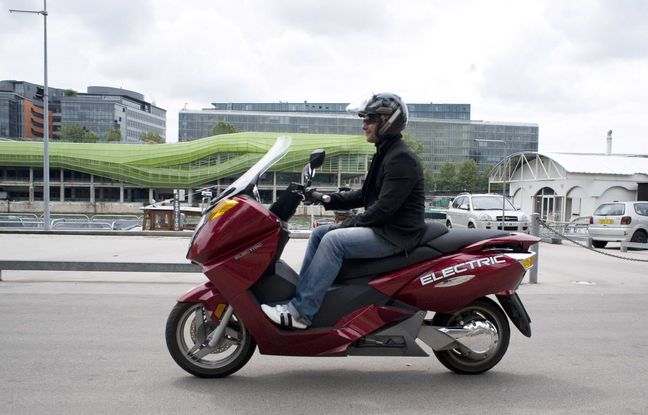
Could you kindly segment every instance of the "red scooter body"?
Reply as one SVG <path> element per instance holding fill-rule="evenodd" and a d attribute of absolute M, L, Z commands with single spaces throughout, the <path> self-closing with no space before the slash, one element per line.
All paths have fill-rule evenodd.
<path fill-rule="evenodd" d="M 281 329 L 272 323 L 260 309 L 260 305 L 249 290 L 275 260 L 281 233 L 281 221 L 265 208 L 249 196 L 233 197 L 237 204 L 225 213 L 207 222 L 192 242 L 187 258 L 203 266 L 208 282 L 179 298 L 179 302 L 203 302 L 208 311 L 213 312 L 219 303 L 232 305 L 238 317 L 243 320 L 256 341 L 262 354 L 314 356 L 331 355 L 344 355 L 348 346 L 362 337 L 390 324 L 411 317 L 417 310 L 407 312 L 394 308 L 368 305 L 340 319 L 334 327 L 297 331 Z M 514 292 L 524 276 L 525 270 L 517 261 L 502 255 L 496 256 L 483 252 L 485 247 L 517 242 L 526 248 L 538 240 L 527 235 L 517 234 L 470 245 L 455 254 L 424 262 L 384 275 L 371 281 L 370 285 L 384 294 L 421 310 L 447 312 L 458 309 L 479 297 L 491 294 L 505 294 Z M 427 275 L 476 260 L 471 269 L 475 274 L 469 281 L 456 285 L 444 284 L 448 279 L 431 280 L 432 276 L 422 280 Z M 458 269 L 470 269 L 470 264 Z"/>
<path fill-rule="evenodd" d="M 263 354 L 306 356 L 380 355 L 391 356 L 428 356 L 413 340 L 419 339 L 428 346 L 445 366 L 459 373 L 480 373 L 490 369 L 501 359 L 508 345 L 509 331 L 506 314 L 526 336 L 530 336 L 530 319 L 515 292 L 527 269 L 533 265 L 534 255 L 528 249 L 540 239 L 527 235 L 493 231 L 449 231 L 441 224 L 429 224 L 425 242 L 411 252 L 383 259 L 346 262 L 309 328 L 305 330 L 292 330 L 278 327 L 265 316 L 260 307 L 262 303 L 279 303 L 288 301 L 293 294 L 298 275 L 279 258 L 289 238 L 286 222 L 301 199 L 294 199 L 289 207 L 290 214 L 275 214 L 255 200 L 253 188 L 244 184 L 227 195 L 227 189 L 206 211 L 192 239 L 187 259 L 202 266 L 209 281 L 181 296 L 167 323 L 167 344 L 173 357 L 180 366 L 196 376 L 207 377 L 227 376 L 242 367 L 252 355 L 256 343 Z M 259 172 L 246 178 L 255 185 Z M 486 296 L 496 296 L 505 312 L 491 299 Z M 227 350 L 234 350 L 231 356 L 220 358 Z M 428 312 L 435 312 L 434 319 L 428 319 Z"/>

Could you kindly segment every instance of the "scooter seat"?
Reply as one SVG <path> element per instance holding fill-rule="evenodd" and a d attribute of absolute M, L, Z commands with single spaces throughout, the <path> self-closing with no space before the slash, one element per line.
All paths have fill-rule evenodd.
<path fill-rule="evenodd" d="M 495 230 L 453 229 L 449 231 L 444 225 L 434 222 L 426 224 L 427 228 L 420 245 L 409 252 L 405 252 L 382 258 L 360 259 L 347 259 L 343 261 L 342 267 L 336 278 L 337 282 L 359 278 L 373 277 L 407 267 L 424 261 L 433 259 L 457 251 L 466 246 L 484 240 L 509 235 L 509 233 Z"/>
<path fill-rule="evenodd" d="M 426 231 L 421 241 L 421 244 L 409 252 L 402 252 L 391 256 L 380 258 L 358 259 L 347 259 L 343 261 L 342 267 L 336 278 L 339 281 L 374 276 L 406 267 L 421 262 L 441 256 L 442 252 L 428 245 L 428 243 L 449 232 L 445 225 L 434 222 L 426 223 Z"/>

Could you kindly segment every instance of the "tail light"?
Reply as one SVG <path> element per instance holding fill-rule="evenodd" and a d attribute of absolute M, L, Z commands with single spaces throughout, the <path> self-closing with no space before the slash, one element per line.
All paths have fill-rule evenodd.
<path fill-rule="evenodd" d="M 633 219 L 629 216 L 623 216 L 621 219 L 621 225 L 630 225 L 632 220 Z"/>
<path fill-rule="evenodd" d="M 590 225 L 594 223 L 593 218 L 594 217 L 590 217 L 589 219 L 589 223 Z"/>

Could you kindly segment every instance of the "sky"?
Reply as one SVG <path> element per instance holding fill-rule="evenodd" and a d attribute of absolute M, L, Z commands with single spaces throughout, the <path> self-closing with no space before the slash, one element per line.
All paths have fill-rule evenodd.
<path fill-rule="evenodd" d="M 641 0 L 486 0 L 239 0 L 235 1 L 197 0 L 51 0 L 47 2 L 49 86 L 85 92 L 92 85 L 119 87 L 143 93 L 146 99 L 167 110 L 167 142 L 177 141 L 178 110 L 210 108 L 210 102 L 351 102 L 369 92 L 394 92 L 410 103 L 471 103 L 472 120 L 538 123 L 540 152 L 605 152 L 607 130 L 613 130 L 613 153 L 648 154 L 648 2 Z M 9 9 L 43 10 L 43 0 L 0 0 L 0 78 L 43 83 L 43 16 L 9 13 Z"/>

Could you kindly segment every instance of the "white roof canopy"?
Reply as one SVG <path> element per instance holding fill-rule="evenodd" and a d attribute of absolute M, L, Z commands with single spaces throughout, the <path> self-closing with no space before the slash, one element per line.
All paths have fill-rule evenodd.
<path fill-rule="evenodd" d="M 527 166 L 525 170 L 533 176 L 525 179 L 551 179 L 564 178 L 567 173 L 575 173 L 619 175 L 631 176 L 637 174 L 648 175 L 648 156 L 630 155 L 580 154 L 576 153 L 517 153 L 509 156 L 496 165 L 490 175 L 490 182 L 494 183 L 511 180 L 515 175 L 517 169 Z"/>

